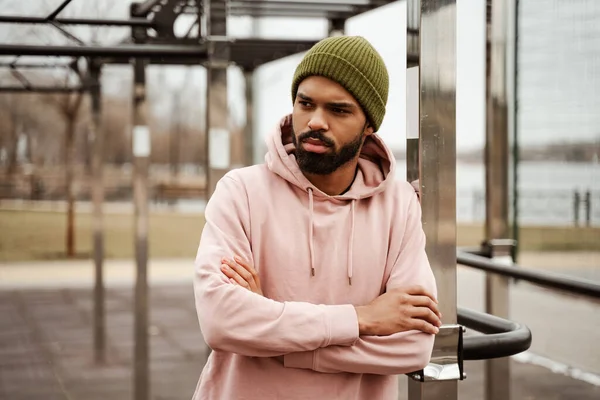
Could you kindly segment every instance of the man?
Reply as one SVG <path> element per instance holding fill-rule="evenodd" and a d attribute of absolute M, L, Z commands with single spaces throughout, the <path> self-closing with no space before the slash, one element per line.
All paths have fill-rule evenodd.
<path fill-rule="evenodd" d="M 342 36 L 324 39 L 308 51 L 296 70 L 292 85 L 293 113 L 283 119 L 269 139 L 265 164 L 230 171 L 218 184 L 205 210 L 206 221 L 196 259 L 194 284 L 197 309 L 201 330 L 212 352 L 198 382 L 194 399 L 369 399 L 397 399 L 397 375 L 419 370 L 428 363 L 441 319 L 437 306 L 435 281 L 427 259 L 419 203 L 411 184 L 394 179 L 395 161 L 391 151 L 376 134 L 384 118 L 389 81 L 385 64 L 371 44 L 361 37 Z"/>

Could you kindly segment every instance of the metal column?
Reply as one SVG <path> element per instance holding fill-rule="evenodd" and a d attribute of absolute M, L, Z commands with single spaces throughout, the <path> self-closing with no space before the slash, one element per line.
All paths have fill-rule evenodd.
<path fill-rule="evenodd" d="M 344 19 L 330 19 L 329 22 L 328 32 L 329 36 L 337 36 L 344 35 L 345 31 L 345 26 L 346 20 Z"/>
<path fill-rule="evenodd" d="M 93 59 L 89 64 L 91 106 L 92 116 L 90 126 L 90 131 L 93 141 L 92 164 L 92 179 L 91 183 L 93 208 L 93 254 L 95 269 L 94 304 L 94 345 L 95 361 L 102 364 L 105 360 L 105 350 L 106 346 L 105 339 L 106 332 L 105 319 L 103 269 L 104 253 L 103 214 L 102 206 L 104 198 L 103 183 L 103 173 L 104 159 L 103 155 L 104 141 L 103 132 L 101 132 L 101 89 L 100 82 L 101 66 Z"/>
<path fill-rule="evenodd" d="M 171 181 L 176 182 L 178 181 L 179 175 L 181 144 L 182 125 L 181 116 L 181 102 L 182 92 L 178 91 L 172 97 L 173 102 L 172 106 L 171 123 L 169 137 L 169 153 L 170 173 Z"/>
<path fill-rule="evenodd" d="M 417 99 L 418 105 L 407 100 L 407 112 L 417 113 L 418 144 L 409 141 L 408 161 L 409 180 L 418 169 L 422 199 L 423 225 L 427 239 L 427 254 L 437 281 L 439 302 L 444 324 L 457 324 L 456 283 L 456 125 L 455 121 L 456 107 L 456 0 L 407 0 L 407 30 L 412 36 L 417 29 L 418 38 L 411 45 L 408 37 L 408 58 L 413 61 L 406 66 L 414 65 L 419 70 L 407 70 L 407 80 L 414 82 L 417 75 L 417 93 L 411 92 Z M 424 383 L 409 379 L 408 396 L 410 400 L 423 399 L 457 399 L 458 389 L 456 380 Z M 415 121 L 415 115 L 407 116 L 407 121 Z M 417 145 L 419 152 L 410 151 Z"/>
<path fill-rule="evenodd" d="M 231 133 L 229 127 L 229 114 L 227 84 L 227 69 L 230 57 L 230 50 L 227 38 L 227 13 L 228 1 L 218 0 L 209 0 L 207 30 L 211 38 L 209 49 L 207 71 L 207 105 L 206 116 L 207 130 L 205 147 L 206 155 L 206 179 L 207 197 L 211 196 L 218 181 L 230 168 L 231 142 Z"/>
<path fill-rule="evenodd" d="M 135 236 L 136 280 L 135 289 L 134 324 L 134 369 L 133 373 L 134 381 L 134 400 L 150 400 L 149 357 L 148 322 L 148 289 L 147 274 L 148 252 L 148 229 L 149 225 L 148 206 L 148 177 L 151 149 L 151 138 L 147 116 L 146 79 L 146 68 L 147 60 L 136 57 L 133 61 L 134 77 L 133 100 L 133 119 L 132 146 L 134 169 L 133 182 L 134 190 Z M 147 36 L 146 28 L 132 28 L 132 34 L 134 42 L 143 43 Z M 134 3 L 131 7 L 131 16 L 135 15 L 135 7 L 140 4 Z"/>
<path fill-rule="evenodd" d="M 500 262 L 511 263 L 511 243 L 506 241 L 509 237 L 509 135 L 507 89 L 508 24 L 509 4 L 514 0 L 491 0 L 491 26 L 487 29 L 488 49 L 487 59 L 489 63 L 486 76 L 486 146 L 485 151 L 486 173 L 486 243 L 489 247 L 492 259 Z M 510 379 L 509 358 L 486 360 L 485 367 L 485 391 L 487 400 L 510 400 Z M 486 274 L 486 312 L 504 318 L 508 318 L 509 308 L 509 278 L 491 274 Z"/>
<path fill-rule="evenodd" d="M 249 166 L 254 164 L 254 150 L 256 143 L 254 124 L 254 87 L 253 83 L 255 74 L 254 75 L 254 70 L 247 69 L 243 71 L 245 82 L 246 116 L 246 120 L 244 132 L 244 138 L 243 142 L 244 144 L 245 164 Z"/>
<path fill-rule="evenodd" d="M 134 64 L 134 100 L 133 135 L 134 179 L 135 237 L 136 275 L 135 294 L 135 320 L 134 335 L 135 339 L 134 362 L 134 386 L 135 400 L 149 400 L 149 371 L 148 320 L 148 293 L 147 272 L 148 250 L 148 178 L 150 147 L 150 134 L 147 122 L 146 107 L 145 64 L 143 60 L 135 59 Z"/>

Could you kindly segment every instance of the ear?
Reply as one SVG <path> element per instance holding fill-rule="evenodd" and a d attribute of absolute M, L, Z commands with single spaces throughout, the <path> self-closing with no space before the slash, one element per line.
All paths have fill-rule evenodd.
<path fill-rule="evenodd" d="M 364 129 L 364 134 L 365 136 L 369 136 L 373 134 L 374 133 L 374 129 L 368 121 Z"/>

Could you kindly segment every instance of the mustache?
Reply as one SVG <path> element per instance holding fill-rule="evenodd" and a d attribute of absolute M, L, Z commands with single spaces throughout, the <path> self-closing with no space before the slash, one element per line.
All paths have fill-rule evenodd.
<path fill-rule="evenodd" d="M 334 145 L 333 141 L 325 136 L 321 131 L 316 131 L 312 130 L 303 133 L 298 136 L 298 141 L 301 142 L 311 138 L 319 140 L 325 144 L 326 146 L 330 146 L 330 147 L 334 146 Z"/>

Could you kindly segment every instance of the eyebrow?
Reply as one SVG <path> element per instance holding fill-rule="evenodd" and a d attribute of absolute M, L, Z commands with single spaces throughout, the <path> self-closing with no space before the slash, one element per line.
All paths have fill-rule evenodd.
<path fill-rule="evenodd" d="M 356 108 L 356 105 L 352 103 L 346 102 L 327 102 L 329 103 L 325 103 L 330 107 L 342 108 L 351 109 Z M 308 96 L 304 94 L 299 92 L 296 96 L 302 99 L 302 100 L 310 102 L 314 102 L 313 99 Z"/>

